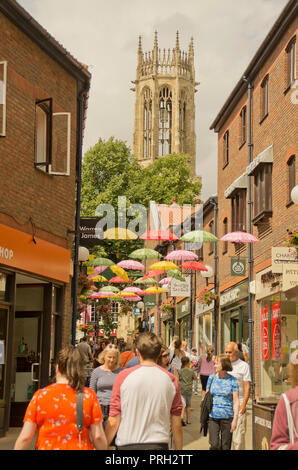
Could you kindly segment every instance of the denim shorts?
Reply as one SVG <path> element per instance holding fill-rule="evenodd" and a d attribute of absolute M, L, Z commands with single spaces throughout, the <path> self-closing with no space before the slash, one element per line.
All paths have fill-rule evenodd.
<path fill-rule="evenodd" d="M 192 392 L 183 392 L 181 393 L 185 401 L 186 405 L 186 407 L 191 407 L 191 404 Z"/>

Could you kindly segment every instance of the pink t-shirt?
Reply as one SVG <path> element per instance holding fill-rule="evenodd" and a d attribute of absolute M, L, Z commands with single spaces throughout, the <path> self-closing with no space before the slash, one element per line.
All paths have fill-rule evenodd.
<path fill-rule="evenodd" d="M 214 373 L 215 373 L 214 362 L 212 359 L 208 362 L 206 356 L 202 356 L 201 359 L 200 375 L 203 375 L 208 376 Z"/>
<path fill-rule="evenodd" d="M 182 404 L 180 388 L 177 379 L 170 373 L 159 366 L 138 365 L 120 372 L 115 381 L 110 404 L 110 416 L 114 416 L 121 415 L 121 420 L 116 439 L 116 445 L 120 446 L 124 445 L 144 443 L 168 443 L 170 434 L 170 415 L 181 416 Z"/>

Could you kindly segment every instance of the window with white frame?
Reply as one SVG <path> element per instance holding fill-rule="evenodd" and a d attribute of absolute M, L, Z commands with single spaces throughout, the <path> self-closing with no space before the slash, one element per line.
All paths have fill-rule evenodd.
<path fill-rule="evenodd" d="M 113 323 L 118 323 L 118 321 L 119 307 L 120 307 L 118 302 L 112 302 L 111 307 L 111 312 L 113 319 Z"/>
<path fill-rule="evenodd" d="M 95 323 L 96 319 L 96 313 L 95 306 L 92 305 L 90 311 L 90 322 L 91 322 Z"/>
<path fill-rule="evenodd" d="M 290 87 L 295 82 L 296 78 L 296 35 L 289 43 L 286 49 L 287 59 L 287 87 Z"/>

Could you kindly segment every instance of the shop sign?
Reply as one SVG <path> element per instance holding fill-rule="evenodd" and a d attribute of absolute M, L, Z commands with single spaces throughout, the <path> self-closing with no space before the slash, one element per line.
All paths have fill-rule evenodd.
<path fill-rule="evenodd" d="M 0 247 L 0 259 L 11 260 L 13 258 L 14 254 L 13 250 L 9 248 L 1 246 Z"/>
<path fill-rule="evenodd" d="M 214 309 L 214 301 L 212 301 L 212 303 L 210 305 L 204 304 L 197 302 L 196 303 L 196 314 L 199 315 L 203 314 L 210 311 Z"/>
<path fill-rule="evenodd" d="M 297 286 L 298 286 L 298 264 L 294 263 L 288 263 L 283 266 L 283 276 L 282 289 L 284 292 Z"/>
<path fill-rule="evenodd" d="M 285 266 L 289 263 L 294 264 L 298 267 L 298 260 L 296 257 L 296 249 L 294 248 L 295 249 L 288 247 L 272 247 L 272 272 L 275 273 L 283 273 L 283 266 Z"/>
<path fill-rule="evenodd" d="M 144 302 L 145 308 L 150 309 L 156 307 L 156 296 L 154 295 L 146 295 L 148 296 L 144 296 Z"/>
<path fill-rule="evenodd" d="M 239 276 L 241 277 L 245 276 L 246 270 L 246 260 L 242 258 L 231 258 L 231 276 Z"/>
<path fill-rule="evenodd" d="M 241 299 L 242 299 L 248 296 L 248 282 L 238 284 L 237 287 L 231 289 L 227 291 L 224 291 L 220 296 L 220 306 L 226 306 L 226 305 L 234 303 Z"/>
<path fill-rule="evenodd" d="M 185 276 L 186 281 L 180 281 L 178 280 L 173 278 L 171 282 L 171 296 L 174 297 L 190 297 L 191 292 L 190 277 L 190 276 L 186 277 Z"/>
<path fill-rule="evenodd" d="M 266 297 L 271 296 L 281 291 L 281 278 L 282 274 L 278 273 L 273 273 L 271 267 L 270 267 L 256 274 L 256 300 L 258 300 Z"/>
<path fill-rule="evenodd" d="M 87 218 L 80 218 L 80 246 L 88 247 L 92 247 L 103 243 L 103 233 L 98 231 L 96 228 L 97 222 L 102 219 L 96 217 L 91 217 Z"/>
<path fill-rule="evenodd" d="M 281 359 L 282 357 L 281 340 L 281 319 L 280 302 L 276 302 L 272 304 L 272 359 Z"/>
<path fill-rule="evenodd" d="M 269 308 L 270 307 L 266 306 L 262 308 L 261 309 L 261 359 L 262 361 L 270 359 L 269 358 L 269 345 L 268 324 L 268 318 Z"/>

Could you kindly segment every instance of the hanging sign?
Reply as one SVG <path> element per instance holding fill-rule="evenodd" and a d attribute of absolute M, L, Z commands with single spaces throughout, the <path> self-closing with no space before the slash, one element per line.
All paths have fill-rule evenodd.
<path fill-rule="evenodd" d="M 280 359 L 282 358 L 281 337 L 281 323 L 280 306 L 280 302 L 276 302 L 272 304 L 272 358 L 275 359 Z"/>
<path fill-rule="evenodd" d="M 190 276 L 186 277 L 185 276 L 186 281 L 182 281 L 173 278 L 171 282 L 171 297 L 190 297 L 191 291 Z"/>
<path fill-rule="evenodd" d="M 246 272 L 246 261 L 245 259 L 235 258 L 231 258 L 231 276 L 241 276 L 239 277 L 245 276 Z"/>
<path fill-rule="evenodd" d="M 268 360 L 269 358 L 269 345 L 268 324 L 268 316 L 269 308 L 270 307 L 266 306 L 261 309 L 261 360 Z"/>

